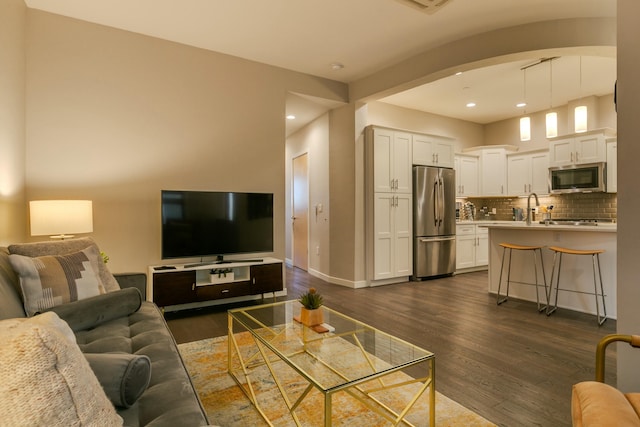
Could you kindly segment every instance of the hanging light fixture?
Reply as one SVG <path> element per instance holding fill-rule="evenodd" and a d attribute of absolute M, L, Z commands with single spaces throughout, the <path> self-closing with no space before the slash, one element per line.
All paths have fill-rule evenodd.
<path fill-rule="evenodd" d="M 520 117 L 520 140 L 524 142 L 525 141 L 529 141 L 531 138 L 531 130 L 530 117 L 526 116 Z M 524 114 L 526 114 L 526 68 L 524 68 L 523 73 L 523 102 L 517 106 L 521 106 L 525 108 Z"/>
<path fill-rule="evenodd" d="M 580 105 L 575 107 L 574 114 L 574 130 L 576 133 L 585 132 L 587 131 L 587 119 L 588 113 L 586 105 Z M 580 55 L 579 68 L 579 80 L 580 94 L 580 98 L 582 98 L 582 58 Z"/>
<path fill-rule="evenodd" d="M 553 111 L 551 111 L 546 114 L 546 138 L 552 138 L 558 136 L 557 113 Z M 550 79 L 549 77 L 550 84 L 549 88 L 550 110 L 554 109 L 553 108 L 552 84 L 553 80 L 552 62 L 554 58 L 551 58 L 548 60 L 549 64 L 549 69 Z"/>
<path fill-rule="evenodd" d="M 520 118 L 520 140 L 523 141 L 530 141 L 531 137 L 531 129 L 530 118 L 529 116 L 525 116 Z"/>

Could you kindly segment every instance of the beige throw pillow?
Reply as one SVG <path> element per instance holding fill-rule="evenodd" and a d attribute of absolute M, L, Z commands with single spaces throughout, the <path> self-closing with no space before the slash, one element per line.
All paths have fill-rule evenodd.
<path fill-rule="evenodd" d="M 95 247 L 91 246 L 81 251 L 66 255 L 36 257 L 36 258 L 13 254 L 9 256 L 10 263 L 20 278 L 20 285 L 22 289 L 25 311 L 29 317 L 37 313 L 52 307 L 106 293 L 105 289 L 99 277 L 98 264 L 100 260 L 100 255 Z"/>
<path fill-rule="evenodd" d="M 55 240 L 29 243 L 13 244 L 8 247 L 9 252 L 12 254 L 22 255 L 32 257 L 37 257 L 49 255 L 64 255 L 83 250 L 91 246 L 95 247 L 99 254 L 100 250 L 94 240 L 90 237 L 84 237 L 65 240 Z M 100 278 L 107 292 L 111 292 L 120 289 L 119 284 L 104 262 L 100 262 L 99 269 Z"/>
<path fill-rule="evenodd" d="M 54 313 L 46 313 L 32 318 L 11 319 L 0 321 L 0 379 L 0 405 L 1 423 L 7 425 L 36 426 L 121 426 L 123 422 L 108 399 L 84 356 L 75 342 L 75 338 L 69 327 Z"/>

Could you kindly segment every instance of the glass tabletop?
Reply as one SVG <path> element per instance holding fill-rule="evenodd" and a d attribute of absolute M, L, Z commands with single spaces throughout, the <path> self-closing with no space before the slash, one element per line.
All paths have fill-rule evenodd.
<path fill-rule="evenodd" d="M 229 310 L 230 322 L 230 333 L 238 334 L 243 331 L 248 331 L 258 344 L 264 346 L 319 388 L 327 392 L 335 391 L 413 366 L 434 358 L 434 354 L 324 306 L 322 307 L 324 322 L 320 326 L 310 327 L 304 326 L 298 321 L 302 305 L 296 300 L 275 303 Z"/>

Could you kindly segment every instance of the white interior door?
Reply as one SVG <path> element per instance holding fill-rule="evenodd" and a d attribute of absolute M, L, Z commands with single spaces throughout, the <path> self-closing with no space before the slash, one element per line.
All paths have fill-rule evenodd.
<path fill-rule="evenodd" d="M 293 159 L 292 210 L 293 266 L 308 271 L 308 208 L 309 204 L 308 199 L 308 161 L 306 153 Z"/>

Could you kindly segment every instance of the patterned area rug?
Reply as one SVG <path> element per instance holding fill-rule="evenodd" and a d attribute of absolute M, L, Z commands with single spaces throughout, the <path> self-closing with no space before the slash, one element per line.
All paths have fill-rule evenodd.
<path fill-rule="evenodd" d="M 227 336 L 187 343 L 179 345 L 179 349 L 210 420 L 212 424 L 224 427 L 243 426 L 266 426 L 267 424 L 239 387 L 227 372 Z M 252 373 L 252 380 L 261 406 L 275 426 L 296 426 L 289 414 L 284 401 L 266 367 L 262 366 L 255 369 Z M 371 411 L 355 399 L 343 393 L 337 393 L 333 399 L 334 415 L 333 426 L 383 426 L 392 425 L 389 421 Z M 482 427 L 495 425 L 436 391 L 436 423 L 438 427 L 453 426 Z M 321 425 L 322 402 L 320 393 L 314 389 L 296 412 L 303 425 Z M 282 362 L 278 362 L 273 366 L 279 372 L 289 394 L 295 398 L 308 384 Z M 418 401 L 407 417 L 414 426 L 428 426 L 428 393 L 425 393 Z M 238 340 L 247 342 L 251 339 L 248 333 L 238 334 Z M 404 390 L 394 390 L 394 394 L 411 392 Z M 393 407 L 395 399 L 389 399 L 386 403 Z"/>

